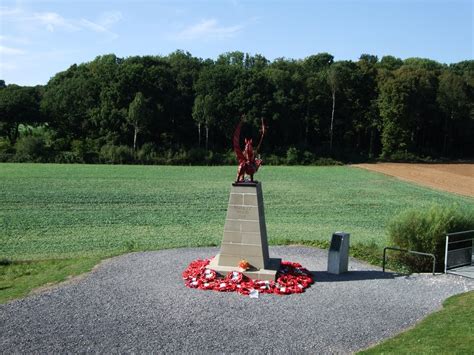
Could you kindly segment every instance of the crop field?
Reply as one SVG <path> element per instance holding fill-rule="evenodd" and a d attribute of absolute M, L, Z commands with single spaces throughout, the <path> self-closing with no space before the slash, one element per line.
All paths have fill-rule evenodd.
<path fill-rule="evenodd" d="M 219 245 L 222 235 L 230 186 L 235 176 L 236 168 L 232 166 L 216 167 L 129 166 L 24 164 L 0 164 L 0 259 L 19 260 L 40 260 L 84 257 L 99 258 L 134 250 L 151 250 L 181 247 Z M 351 233 L 351 244 L 375 244 L 381 247 L 387 244 L 385 226 L 392 216 L 407 208 L 429 206 L 433 203 L 450 204 L 456 203 L 474 209 L 474 199 L 437 191 L 403 182 L 384 175 L 350 167 L 263 167 L 256 176 L 263 184 L 268 235 L 271 244 L 306 243 L 329 240 L 333 231 L 342 230 Z"/>
<path fill-rule="evenodd" d="M 474 164 L 423 164 L 401 163 L 379 163 L 375 164 L 358 164 L 354 166 L 366 169 L 397 177 L 402 180 L 426 186 L 440 190 L 455 193 L 466 196 L 474 197 Z"/>

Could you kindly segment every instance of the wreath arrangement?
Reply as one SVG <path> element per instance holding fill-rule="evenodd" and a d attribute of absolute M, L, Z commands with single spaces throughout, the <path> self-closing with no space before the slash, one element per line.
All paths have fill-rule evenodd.
<path fill-rule="evenodd" d="M 237 292 L 243 295 L 248 295 L 252 292 L 256 292 L 266 294 L 272 294 L 285 295 L 297 293 L 301 293 L 314 282 L 310 272 L 300 264 L 282 260 L 280 270 L 277 272 L 276 281 L 252 280 L 239 271 L 234 271 L 230 272 L 224 277 L 220 276 L 213 270 L 207 267 L 211 259 L 199 259 L 190 263 L 186 270 L 182 274 L 185 285 L 190 288 L 194 288 L 204 290 L 212 290 L 222 292 Z M 241 262 L 244 265 L 238 265 L 242 269 L 247 266 Z"/>

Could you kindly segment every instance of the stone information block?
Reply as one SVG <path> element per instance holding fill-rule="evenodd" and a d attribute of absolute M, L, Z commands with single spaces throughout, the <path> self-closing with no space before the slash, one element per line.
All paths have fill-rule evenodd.
<path fill-rule="evenodd" d="M 233 184 L 230 193 L 226 219 L 220 253 L 211 261 L 209 267 L 217 272 L 225 275 L 231 271 L 240 271 L 238 265 L 241 260 L 247 260 L 252 267 L 248 270 L 243 272 L 245 275 L 253 279 L 268 280 L 274 280 L 277 272 L 280 266 L 281 259 L 270 259 L 269 254 L 264 209 L 262 186 L 260 182 L 247 184 L 243 183 Z"/>
<path fill-rule="evenodd" d="M 337 232 L 333 234 L 328 254 L 328 273 L 333 274 L 340 274 L 348 271 L 348 262 L 349 252 L 350 234 L 342 232 Z"/>

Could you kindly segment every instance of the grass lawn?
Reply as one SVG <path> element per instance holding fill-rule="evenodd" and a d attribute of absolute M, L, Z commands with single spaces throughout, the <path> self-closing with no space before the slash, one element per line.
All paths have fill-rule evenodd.
<path fill-rule="evenodd" d="M 417 354 L 426 353 L 439 354 L 443 353 L 460 354 L 472 354 L 474 346 L 474 327 L 473 323 L 474 317 L 474 290 L 467 293 L 451 297 L 445 301 L 443 310 L 430 315 L 414 328 L 359 354 Z"/>
<path fill-rule="evenodd" d="M 91 270 L 101 259 L 98 257 L 87 258 L 86 256 L 79 258 L 57 259 L 46 260 L 9 262 L 0 260 L 4 265 L 0 265 L 0 303 L 4 302 L 26 295 L 36 288 L 66 280 L 71 276 L 81 274 Z"/>

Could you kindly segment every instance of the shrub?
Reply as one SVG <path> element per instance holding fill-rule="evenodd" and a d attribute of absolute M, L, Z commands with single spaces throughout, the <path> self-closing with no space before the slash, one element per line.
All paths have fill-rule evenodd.
<path fill-rule="evenodd" d="M 133 149 L 127 146 L 122 145 L 118 146 L 112 145 L 107 144 L 107 145 L 102 146 L 101 151 L 100 149 L 99 157 L 101 161 L 106 163 L 121 164 L 130 163 L 134 161 L 134 154 Z"/>
<path fill-rule="evenodd" d="M 206 150 L 202 148 L 193 148 L 188 151 L 188 159 L 189 163 L 194 164 L 204 164 L 204 163 L 207 159 L 208 154 Z"/>
<path fill-rule="evenodd" d="M 269 166 L 277 165 L 281 165 L 285 163 L 284 159 L 280 158 L 278 155 L 272 154 L 271 155 L 263 157 L 263 161 L 265 165 L 271 165 Z"/>
<path fill-rule="evenodd" d="M 45 141 L 44 137 L 40 136 L 24 136 L 19 138 L 15 145 L 16 153 L 15 160 L 20 162 L 33 161 L 39 161 L 47 155 L 47 150 Z"/>
<path fill-rule="evenodd" d="M 14 150 L 10 143 L 7 139 L 0 138 L 0 153 L 14 153 Z"/>
<path fill-rule="evenodd" d="M 71 143 L 71 148 L 72 152 L 84 162 L 87 163 L 97 163 L 100 159 L 100 155 L 98 152 L 98 141 L 88 138 L 82 140 L 73 140 Z"/>
<path fill-rule="evenodd" d="M 15 154 L 11 153 L 8 153 L 0 152 L 0 162 L 14 162 L 15 160 Z"/>
<path fill-rule="evenodd" d="M 214 152 L 213 151 L 209 151 L 206 156 L 205 159 L 206 166 L 207 165 L 222 165 L 225 158 L 225 157 L 223 154 Z"/>
<path fill-rule="evenodd" d="M 6 139 L 0 138 L 0 162 L 8 162 L 13 160 L 14 159 L 15 151 L 14 147 L 11 146 L 10 142 Z"/>
<path fill-rule="evenodd" d="M 56 163 L 64 163 L 68 164 L 75 163 L 84 163 L 84 159 L 75 152 L 67 151 L 61 151 L 56 154 L 54 161 Z"/>
<path fill-rule="evenodd" d="M 71 149 L 71 143 L 69 139 L 65 138 L 58 138 L 51 141 L 51 149 L 56 152 L 63 152 L 70 151 Z"/>
<path fill-rule="evenodd" d="M 419 162 L 420 160 L 421 159 L 412 153 L 405 151 L 396 151 L 396 152 L 389 154 L 381 154 L 380 158 L 382 161 L 397 162 Z"/>
<path fill-rule="evenodd" d="M 289 165 L 295 165 L 299 163 L 299 153 L 298 149 L 294 147 L 291 147 L 287 150 L 286 155 L 286 163 Z"/>
<path fill-rule="evenodd" d="M 321 157 L 323 158 L 318 158 L 314 163 L 314 165 L 321 166 L 339 166 L 343 165 L 343 163 L 339 161 L 335 160 L 331 158 L 325 158 Z"/>
<path fill-rule="evenodd" d="M 157 151 L 156 146 L 152 143 L 146 142 L 148 143 L 143 144 L 137 153 L 137 158 L 140 163 L 151 164 L 156 161 L 157 157 Z"/>
<path fill-rule="evenodd" d="M 234 151 L 233 150 L 229 150 L 222 154 L 222 164 L 227 165 L 234 165 L 238 164 L 238 160 L 237 159 Z M 264 163 L 266 163 L 265 160 Z"/>
<path fill-rule="evenodd" d="M 304 151 L 302 155 L 301 162 L 304 165 L 309 165 L 313 164 L 316 159 L 314 154 L 313 153 L 308 151 Z"/>
<path fill-rule="evenodd" d="M 389 239 L 393 244 L 406 249 L 435 254 L 437 261 L 437 271 L 443 271 L 445 247 L 445 234 L 450 233 L 474 229 L 474 211 L 461 209 L 458 205 L 448 206 L 434 205 L 430 208 L 422 211 L 413 209 L 404 212 L 395 217 L 388 225 Z M 401 263 L 408 267 L 412 271 L 416 271 L 429 270 L 431 263 L 431 258 L 415 256 L 405 253 L 394 253 L 394 257 Z"/>

